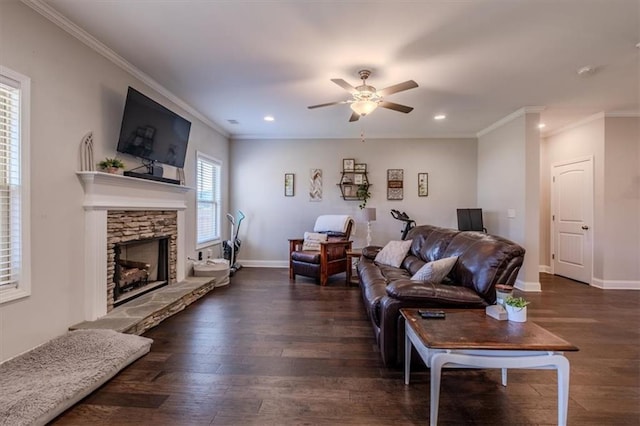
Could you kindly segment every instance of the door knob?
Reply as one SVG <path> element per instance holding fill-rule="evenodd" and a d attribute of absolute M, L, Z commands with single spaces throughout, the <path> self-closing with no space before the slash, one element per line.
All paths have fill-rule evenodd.
<path fill-rule="evenodd" d="M 588 226 L 584 225 L 581 227 L 581 229 L 586 230 L 590 229 L 589 228 Z"/>

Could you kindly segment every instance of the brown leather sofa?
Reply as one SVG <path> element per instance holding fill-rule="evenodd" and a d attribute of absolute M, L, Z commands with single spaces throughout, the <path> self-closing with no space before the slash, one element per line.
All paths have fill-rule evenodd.
<path fill-rule="evenodd" d="M 479 232 L 461 231 L 426 225 L 413 228 L 406 237 L 413 241 L 410 249 L 400 268 L 377 264 L 373 260 L 381 247 L 370 246 L 363 249 L 363 254 L 357 267 L 363 299 L 376 336 L 384 364 L 389 367 L 395 366 L 402 362 L 404 354 L 404 323 L 398 310 L 405 307 L 428 308 L 483 308 L 496 302 L 495 284 L 513 285 L 524 258 L 525 251 L 521 246 L 506 239 Z M 453 256 L 459 256 L 450 273 L 441 283 L 415 281 L 409 280 L 425 263 Z"/>

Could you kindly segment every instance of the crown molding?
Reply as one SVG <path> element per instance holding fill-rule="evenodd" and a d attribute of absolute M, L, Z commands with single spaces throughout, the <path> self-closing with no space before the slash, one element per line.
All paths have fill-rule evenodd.
<path fill-rule="evenodd" d="M 602 119 L 606 116 L 604 112 L 598 112 L 572 123 L 545 134 L 544 137 L 550 137 L 579 127 L 596 120 Z"/>
<path fill-rule="evenodd" d="M 524 115 L 528 113 L 540 113 L 545 110 L 546 107 L 542 106 L 527 106 L 517 110 L 494 123 L 484 129 L 477 132 L 475 136 L 479 138 L 500 127 L 515 119 Z"/>
<path fill-rule="evenodd" d="M 564 132 L 571 130 L 589 123 L 594 121 L 606 118 L 633 118 L 640 117 L 640 111 L 613 111 L 611 112 L 599 112 L 586 117 L 577 121 L 545 134 L 545 138 L 557 135 Z"/>
<path fill-rule="evenodd" d="M 126 60 L 104 44 L 68 19 L 42 0 L 20 0 L 26 5 L 46 18 L 101 55 L 139 80 L 150 87 L 193 116 L 228 139 L 231 135 L 219 125 L 206 117 L 199 111 L 175 95 L 147 74 L 142 71 Z"/>
<path fill-rule="evenodd" d="M 640 117 L 640 111 L 612 111 L 604 114 L 606 118 L 633 118 Z"/>
<path fill-rule="evenodd" d="M 311 137 L 302 135 L 298 136 L 293 136 L 289 135 L 285 136 L 275 135 L 253 134 L 233 134 L 229 137 L 231 141 L 240 140 L 355 140 L 362 141 L 362 139 L 358 137 L 324 136 L 320 135 Z M 455 139 L 477 139 L 475 134 L 462 134 L 432 135 L 426 135 L 422 137 L 395 135 L 391 135 L 376 137 L 366 137 L 364 142 L 378 140 L 387 140 L 391 139 L 396 140 L 423 140 L 427 139 L 432 140 Z"/>

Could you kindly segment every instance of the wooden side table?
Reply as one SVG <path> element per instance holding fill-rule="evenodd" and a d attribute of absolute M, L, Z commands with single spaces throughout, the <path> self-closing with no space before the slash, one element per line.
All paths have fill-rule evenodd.
<path fill-rule="evenodd" d="M 346 251 L 347 264 L 346 277 L 346 286 L 349 286 L 353 284 L 359 285 L 359 280 L 356 273 L 355 279 L 353 276 L 352 278 L 353 263 L 353 259 L 359 259 L 362 254 L 362 249 L 352 249 Z"/>

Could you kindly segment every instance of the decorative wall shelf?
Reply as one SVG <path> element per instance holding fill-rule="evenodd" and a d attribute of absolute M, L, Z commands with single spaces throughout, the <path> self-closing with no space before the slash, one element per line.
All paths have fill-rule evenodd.
<path fill-rule="evenodd" d="M 340 181 L 338 185 L 341 191 L 341 196 L 344 200 L 355 201 L 361 201 L 368 197 L 364 195 L 368 193 L 369 188 L 371 185 L 369 182 L 366 168 L 366 164 L 355 164 L 354 168 L 342 169 Z"/>

